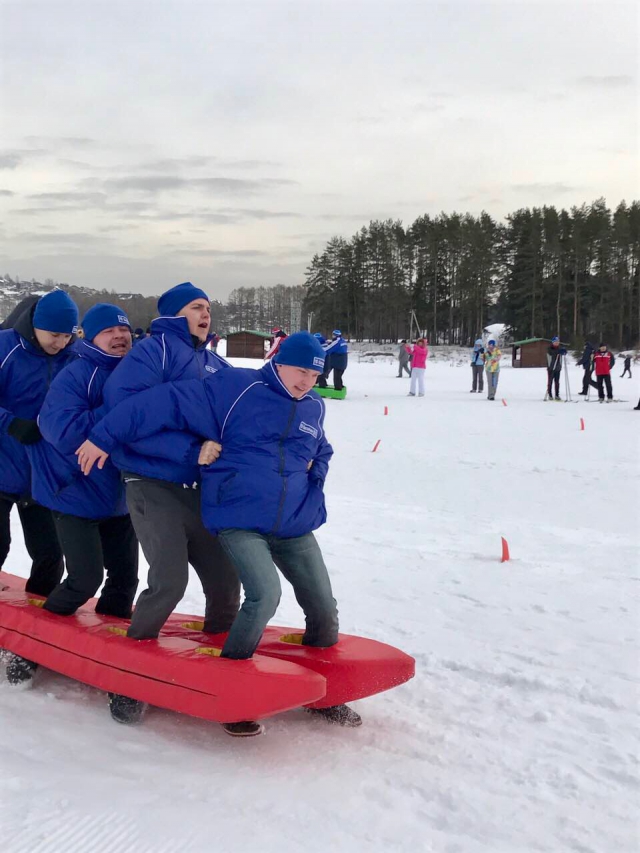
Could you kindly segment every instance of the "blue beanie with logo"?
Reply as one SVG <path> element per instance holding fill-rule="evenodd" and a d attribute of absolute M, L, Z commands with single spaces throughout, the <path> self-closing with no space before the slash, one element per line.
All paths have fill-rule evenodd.
<path fill-rule="evenodd" d="M 37 302 L 33 316 L 33 324 L 34 328 L 54 333 L 67 334 L 72 334 L 77 330 L 78 318 L 78 309 L 76 305 L 66 292 L 59 290 L 54 290 L 44 296 Z"/>
<path fill-rule="evenodd" d="M 176 316 L 183 307 L 189 303 L 197 299 L 203 299 L 210 303 L 208 295 L 202 290 L 196 287 L 190 282 L 185 282 L 171 288 L 159 297 L 158 302 L 158 311 L 161 316 Z"/>
<path fill-rule="evenodd" d="M 85 314 L 81 325 L 87 340 L 92 341 L 95 336 L 106 329 L 119 326 L 125 326 L 132 329 L 128 318 L 124 311 L 116 305 L 105 303 L 98 303 L 90 308 Z"/>
<path fill-rule="evenodd" d="M 558 336 L 554 336 L 552 339 L 552 343 L 556 343 L 557 341 L 559 344 L 559 338 Z"/>
<path fill-rule="evenodd" d="M 283 340 L 279 350 L 274 359 L 275 363 L 309 369 L 322 373 L 324 369 L 325 357 L 325 352 L 318 339 L 305 330 L 291 335 Z"/>

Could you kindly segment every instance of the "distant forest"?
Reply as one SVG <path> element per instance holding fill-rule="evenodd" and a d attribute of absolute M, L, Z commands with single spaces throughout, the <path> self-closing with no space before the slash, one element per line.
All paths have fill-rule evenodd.
<path fill-rule="evenodd" d="M 421 216 L 406 229 L 399 221 L 372 222 L 348 240 L 335 236 L 312 261 L 306 274 L 306 294 L 303 313 L 313 312 L 313 325 L 323 331 L 337 326 L 352 339 L 396 340 L 409 337 L 411 310 L 432 344 L 470 345 L 486 325 L 499 321 L 508 324 L 515 339 L 558 336 L 578 346 L 584 337 L 606 341 L 613 347 L 637 347 L 640 342 L 640 202 L 622 203 L 612 212 L 601 198 L 589 205 L 558 211 L 555 207 L 525 208 L 508 215 L 503 225 L 484 212 L 479 217 L 458 213 Z"/>
<path fill-rule="evenodd" d="M 323 252 L 314 256 L 306 272 L 305 283 L 297 286 L 241 287 L 231 292 L 226 304 L 216 300 L 212 304 L 212 328 L 220 334 L 247 328 L 269 333 L 275 325 L 288 331 L 306 328 L 326 334 L 338 326 L 348 339 L 390 342 L 425 332 L 432 344 L 469 345 L 492 322 L 506 323 L 515 339 L 557 335 L 578 349 L 584 339 L 604 340 L 614 348 L 640 347 L 640 202 L 622 203 L 612 212 L 601 198 L 590 204 L 559 211 L 553 206 L 525 208 L 509 214 L 503 224 L 484 212 L 477 216 L 459 213 L 420 216 L 406 229 L 400 221 L 372 221 L 349 240 L 337 236 L 329 240 Z M 134 327 L 147 328 L 156 311 L 156 297 L 100 291 L 63 284 L 83 312 L 97 301 L 115 301 L 125 306 Z M 55 286 L 50 278 L 44 285 Z"/>

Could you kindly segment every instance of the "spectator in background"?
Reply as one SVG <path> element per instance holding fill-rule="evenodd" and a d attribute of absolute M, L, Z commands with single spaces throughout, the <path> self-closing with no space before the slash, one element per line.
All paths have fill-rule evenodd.
<path fill-rule="evenodd" d="M 598 351 L 594 354 L 594 364 L 598 391 L 599 401 L 604 403 L 604 387 L 606 384 L 607 396 L 607 402 L 611 402 L 613 398 L 611 378 L 611 370 L 615 363 L 615 358 L 604 342 L 599 345 Z"/>
<path fill-rule="evenodd" d="M 624 360 L 624 368 L 623 373 L 620 378 L 624 378 L 625 375 L 628 371 L 630 380 L 632 378 L 631 367 L 631 356 L 627 355 Z"/>
<path fill-rule="evenodd" d="M 411 366 L 410 368 L 411 354 L 410 349 L 408 348 L 406 339 L 403 339 L 400 343 L 398 351 L 398 371 L 397 378 L 402 378 L 403 374 L 404 370 L 410 378 L 411 374 Z"/>
<path fill-rule="evenodd" d="M 272 337 L 270 346 L 265 356 L 265 360 L 270 360 L 277 354 L 282 343 L 287 338 L 287 334 L 283 330 L 278 327 L 274 327 L 272 330 Z"/>
<path fill-rule="evenodd" d="M 578 363 L 578 365 L 583 367 L 584 372 L 583 379 L 583 386 L 579 395 L 586 396 L 588 395 L 589 387 L 597 388 L 597 384 L 592 378 L 593 368 L 593 357 L 595 349 L 593 345 L 588 341 L 586 341 L 582 355 Z"/>
<path fill-rule="evenodd" d="M 338 391 L 343 390 L 344 386 L 342 380 L 343 375 L 348 365 L 348 343 L 343 339 L 340 329 L 334 329 L 332 333 L 332 341 L 324 345 L 325 358 L 327 362 L 318 383 L 319 387 L 327 388 L 327 381 L 330 371 L 333 370 L 334 389 Z"/>
<path fill-rule="evenodd" d="M 411 378 L 409 396 L 416 396 L 423 397 L 425 393 L 424 379 L 426 370 L 426 364 L 428 356 L 428 342 L 426 338 L 421 337 L 416 340 L 414 345 L 410 347 L 412 367 L 411 368 Z"/>
<path fill-rule="evenodd" d="M 472 376 L 472 388 L 470 393 L 483 393 L 483 377 L 484 367 L 483 356 L 485 351 L 482 340 L 480 337 L 475 342 L 471 358 Z"/>
<path fill-rule="evenodd" d="M 555 400 L 560 400 L 559 390 L 560 376 L 563 364 L 563 358 L 566 354 L 567 350 L 561 346 L 559 337 L 554 336 L 550 345 L 547 351 L 547 370 L 548 376 L 547 393 L 548 399 L 553 399 L 552 386 L 555 386 Z"/>
<path fill-rule="evenodd" d="M 483 355 L 484 364 L 487 377 L 488 395 L 488 400 L 495 400 L 499 379 L 501 352 L 497 347 L 494 338 L 488 341 L 486 352 Z"/>

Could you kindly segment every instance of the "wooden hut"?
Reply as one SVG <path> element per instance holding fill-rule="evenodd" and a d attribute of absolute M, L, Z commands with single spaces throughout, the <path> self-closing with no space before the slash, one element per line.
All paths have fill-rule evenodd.
<path fill-rule="evenodd" d="M 236 357 L 241 358 L 252 358 L 264 360 L 266 350 L 265 343 L 269 343 L 271 336 L 262 332 L 251 330 L 244 330 L 230 333 L 226 336 L 227 346 L 226 356 L 230 358 Z"/>
<path fill-rule="evenodd" d="M 532 338 L 513 342 L 512 347 L 512 367 L 525 367 L 530 368 L 547 367 L 547 350 L 551 343 L 551 339 L 539 338 Z M 560 344 L 566 348 L 570 345 L 567 344 Z"/>

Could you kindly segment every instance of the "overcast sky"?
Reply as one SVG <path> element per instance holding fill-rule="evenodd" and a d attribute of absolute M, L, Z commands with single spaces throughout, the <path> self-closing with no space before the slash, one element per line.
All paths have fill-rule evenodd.
<path fill-rule="evenodd" d="M 321 0 L 202 2 L 0 1 L 0 273 L 153 294 L 188 278 L 223 301 L 234 286 L 302 284 L 306 265 L 334 234 L 349 238 L 373 218 L 399 218 L 407 225 L 422 213 L 486 211 L 499 218 L 520 207 L 549 204 L 567 208 L 604 196 L 611 206 L 639 197 L 638 3 L 461 2 Z"/>

